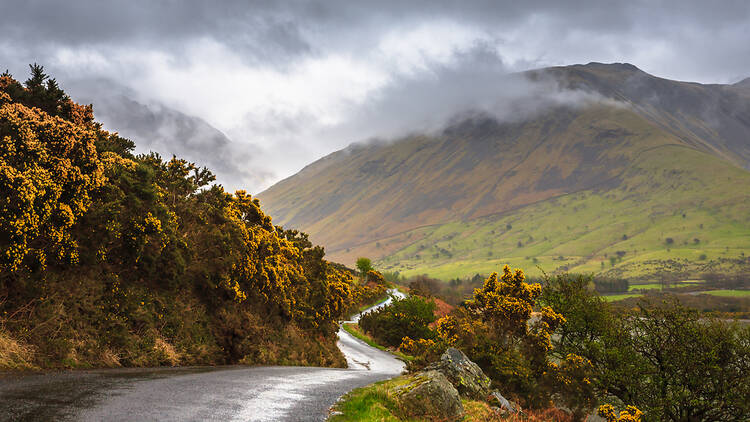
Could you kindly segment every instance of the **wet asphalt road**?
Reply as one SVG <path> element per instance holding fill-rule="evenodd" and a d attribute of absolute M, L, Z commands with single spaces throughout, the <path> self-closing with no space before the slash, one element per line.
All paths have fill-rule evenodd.
<path fill-rule="evenodd" d="M 96 370 L 0 375 L 0 421 L 294 421 L 321 421 L 325 419 L 331 406 L 344 394 L 353 389 L 401 374 L 404 364 L 389 354 L 370 347 L 341 330 L 339 334 L 339 347 L 347 358 L 349 369 L 297 367 L 245 367 L 239 366 L 215 367 Z"/>

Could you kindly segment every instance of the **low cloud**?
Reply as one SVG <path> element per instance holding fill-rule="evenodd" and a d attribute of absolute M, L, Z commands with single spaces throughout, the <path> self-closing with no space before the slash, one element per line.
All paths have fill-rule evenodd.
<path fill-rule="evenodd" d="M 554 103 L 578 104 L 592 99 L 584 94 L 567 92 L 552 85 L 535 84 L 507 74 L 544 66 L 591 62 L 631 62 L 647 72 L 668 78 L 727 84 L 747 77 L 750 66 L 750 2 L 729 0 L 718 5 L 694 0 L 614 2 L 541 0 L 528 2 L 482 0 L 470 3 L 450 1 L 384 1 L 376 4 L 341 0 L 298 2 L 224 0 L 219 4 L 190 0 L 178 3 L 137 0 L 126 2 L 75 0 L 48 3 L 0 0 L 0 64 L 23 81 L 29 63 L 42 63 L 76 99 L 92 102 L 109 128 L 135 138 L 141 150 L 153 149 L 167 156 L 175 153 L 212 168 L 225 186 L 257 192 L 316 159 L 356 141 L 438 128 L 464 110 L 484 110 L 504 119 L 517 118 Z M 128 89 L 125 98 L 95 85 L 103 79 Z"/>

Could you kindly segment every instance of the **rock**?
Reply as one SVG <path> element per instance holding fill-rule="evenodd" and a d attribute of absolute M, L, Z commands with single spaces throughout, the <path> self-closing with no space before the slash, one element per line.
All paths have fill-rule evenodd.
<path fill-rule="evenodd" d="M 490 394 L 490 403 L 497 405 L 501 409 L 508 412 L 513 413 L 518 413 L 519 407 L 513 402 L 506 399 L 502 394 L 497 391 L 495 391 Z"/>
<path fill-rule="evenodd" d="M 434 418 L 450 421 L 455 421 L 463 417 L 464 409 L 458 391 L 441 372 L 432 370 L 421 372 L 411 377 L 408 383 L 398 388 L 395 393 L 400 405 L 405 412 L 412 416 Z"/>
<path fill-rule="evenodd" d="M 462 396 L 477 400 L 485 400 L 490 392 L 490 379 L 486 376 L 478 365 L 470 360 L 462 351 L 454 348 L 448 348 L 439 361 L 428 366 L 425 370 L 435 370 L 441 372 L 455 387 Z"/>

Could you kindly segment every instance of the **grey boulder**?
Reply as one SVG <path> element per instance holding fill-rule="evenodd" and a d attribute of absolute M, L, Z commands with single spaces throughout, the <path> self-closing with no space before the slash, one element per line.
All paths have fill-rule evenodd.
<path fill-rule="evenodd" d="M 448 348 L 441 357 L 440 361 L 430 365 L 425 369 L 438 371 L 443 374 L 458 391 L 460 395 L 469 398 L 479 400 L 486 400 L 490 393 L 490 379 L 486 376 L 478 365 L 470 360 L 463 352 L 455 348 Z"/>
<path fill-rule="evenodd" d="M 402 409 L 411 416 L 432 418 L 436 416 L 448 421 L 456 421 L 463 417 L 464 409 L 458 392 L 448 379 L 439 371 L 429 370 L 410 377 L 408 383 L 396 389 L 395 394 Z"/>

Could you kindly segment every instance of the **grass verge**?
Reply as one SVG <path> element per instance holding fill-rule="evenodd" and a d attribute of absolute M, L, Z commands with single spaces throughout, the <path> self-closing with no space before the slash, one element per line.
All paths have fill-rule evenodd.
<path fill-rule="evenodd" d="M 405 375 L 388 380 L 375 383 L 355 390 L 343 396 L 339 402 L 334 406 L 332 415 L 328 418 L 328 422 L 352 422 L 356 421 L 367 422 L 406 422 L 429 421 L 433 419 L 409 417 L 403 413 L 394 394 L 396 388 L 408 382 L 409 376 Z M 493 413 L 487 404 L 480 401 L 462 400 L 466 414 L 464 421 L 491 421 L 500 419 L 492 419 Z"/>
<path fill-rule="evenodd" d="M 409 381 L 410 375 L 403 375 L 392 379 L 379 382 L 354 390 L 343 396 L 333 408 L 327 421 L 332 422 L 427 422 L 441 419 L 410 417 L 403 412 L 394 393 L 396 389 Z M 561 411 L 553 408 L 540 410 L 525 411 L 525 416 L 510 416 L 506 417 L 498 416 L 486 402 L 462 399 L 465 415 L 462 422 L 480 422 L 531 422 L 554 421 L 569 422 L 572 418 Z"/>
<path fill-rule="evenodd" d="M 399 411 L 397 403 L 390 390 L 392 380 L 378 382 L 368 386 L 353 390 L 342 397 L 340 401 L 334 406 L 332 414 L 327 421 L 334 422 L 360 421 L 364 422 L 377 421 L 388 422 L 405 420 L 398 417 Z"/>

